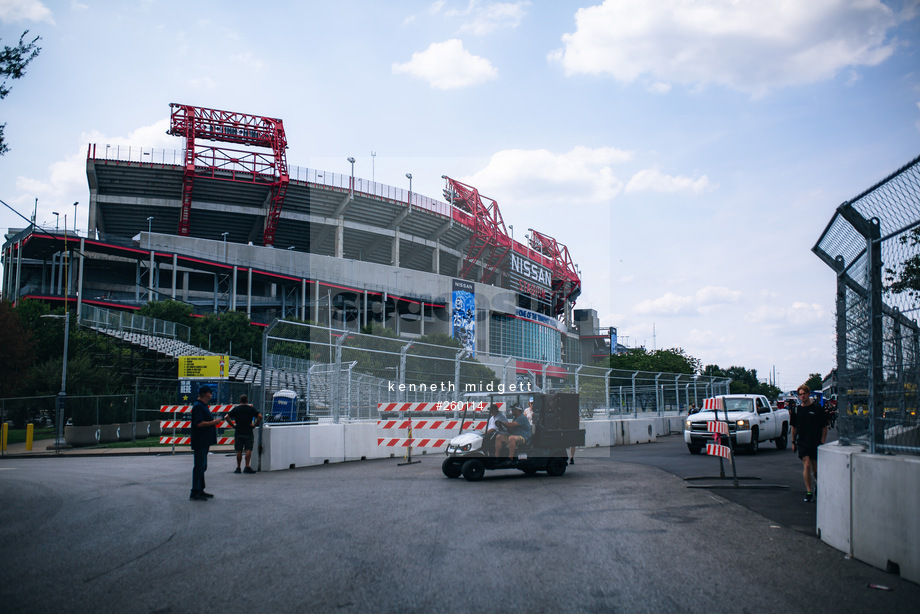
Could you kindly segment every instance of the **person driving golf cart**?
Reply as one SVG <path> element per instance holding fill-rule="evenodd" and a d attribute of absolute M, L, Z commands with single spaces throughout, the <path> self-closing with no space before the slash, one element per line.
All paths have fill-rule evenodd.
<path fill-rule="evenodd" d="M 483 438 L 482 450 L 488 454 L 491 449 L 494 456 L 494 446 L 496 438 L 500 433 L 504 425 L 508 423 L 506 416 L 500 412 L 497 404 L 493 403 L 489 407 L 489 418 Z"/>
<path fill-rule="evenodd" d="M 530 422 L 524 414 L 523 409 L 519 403 L 514 403 L 511 408 L 513 419 L 511 422 L 505 422 L 498 425 L 501 432 L 495 437 L 495 456 L 499 456 L 503 446 L 507 443 L 508 449 L 508 459 L 514 458 L 517 448 L 527 445 L 530 441 L 532 433 L 532 427 Z"/>

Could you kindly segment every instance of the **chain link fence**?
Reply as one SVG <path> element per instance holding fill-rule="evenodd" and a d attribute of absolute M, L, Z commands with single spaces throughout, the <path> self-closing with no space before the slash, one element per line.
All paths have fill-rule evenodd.
<path fill-rule="evenodd" d="M 298 400 L 296 414 L 287 416 L 266 412 L 268 422 L 328 421 L 377 419 L 377 403 L 458 401 L 468 392 L 525 392 L 551 389 L 579 393 L 582 417 L 588 419 L 628 414 L 682 412 L 709 396 L 729 393 L 730 379 L 695 375 L 616 370 L 575 364 L 519 362 L 513 357 L 477 353 L 475 357 L 458 347 L 425 343 L 386 336 L 343 331 L 292 321 L 277 320 L 266 329 L 263 339 L 265 407 L 273 406 L 270 396 L 283 388 L 296 392 Z"/>
<path fill-rule="evenodd" d="M 918 419 L 920 380 L 920 328 L 916 321 L 920 308 L 920 161 L 918 157 L 857 197 L 839 206 L 813 250 L 837 274 L 836 313 L 836 388 L 838 416 L 838 438 L 845 443 L 861 443 L 867 445 L 871 453 L 903 453 L 920 454 L 920 423 Z"/>

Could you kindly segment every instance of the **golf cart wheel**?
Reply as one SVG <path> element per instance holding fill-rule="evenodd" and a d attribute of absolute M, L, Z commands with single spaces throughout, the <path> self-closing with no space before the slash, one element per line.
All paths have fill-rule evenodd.
<path fill-rule="evenodd" d="M 472 482 L 481 480 L 484 476 L 485 468 L 482 462 L 474 458 L 463 463 L 462 468 L 462 474 L 465 479 Z"/>
<path fill-rule="evenodd" d="M 548 461 L 546 470 L 548 475 L 553 476 L 561 476 L 565 473 L 567 465 L 567 459 L 560 457 L 553 457 Z"/>
<path fill-rule="evenodd" d="M 462 472 L 460 463 L 448 457 L 442 464 L 442 473 L 448 478 L 458 478 L 461 476 Z"/>

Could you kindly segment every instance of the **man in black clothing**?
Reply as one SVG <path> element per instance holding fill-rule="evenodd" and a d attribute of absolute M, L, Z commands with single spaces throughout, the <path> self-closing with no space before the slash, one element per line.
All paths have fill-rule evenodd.
<path fill-rule="evenodd" d="M 205 485 L 204 475 L 207 468 L 207 458 L 210 446 L 216 444 L 216 425 L 221 421 L 214 418 L 207 407 L 212 395 L 211 387 L 205 385 L 199 388 L 197 401 L 192 405 L 191 428 L 191 445 L 194 461 L 190 500 L 197 501 L 206 501 L 214 496 L 204 491 Z"/>
<path fill-rule="evenodd" d="M 813 502 L 815 498 L 814 494 L 817 477 L 817 467 L 818 447 L 825 443 L 828 430 L 828 424 L 827 415 L 823 408 L 812 400 L 810 388 L 803 384 L 797 391 L 801 403 L 795 412 L 791 414 L 790 419 L 793 442 L 793 450 L 797 452 L 799 457 L 803 462 L 803 477 L 806 489 L 804 501 Z"/>
<path fill-rule="evenodd" d="M 241 473 L 241 462 L 244 450 L 246 462 L 243 473 L 255 473 L 250 464 L 254 441 L 253 429 L 261 423 L 262 415 L 249 405 L 247 395 L 241 395 L 240 404 L 233 408 L 227 415 L 227 420 L 235 429 L 235 439 L 234 443 L 236 454 L 237 467 L 234 473 Z"/>

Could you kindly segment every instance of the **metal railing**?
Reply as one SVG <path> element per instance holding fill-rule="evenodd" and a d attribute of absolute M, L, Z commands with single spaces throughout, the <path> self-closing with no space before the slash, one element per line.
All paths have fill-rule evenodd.
<path fill-rule="evenodd" d="M 80 323 L 93 328 L 112 330 L 122 332 L 139 333 L 179 340 L 190 343 L 190 327 L 177 323 L 139 315 L 135 313 L 105 309 L 84 303 L 81 308 Z"/>
<path fill-rule="evenodd" d="M 812 251 L 837 274 L 836 313 L 836 384 L 839 439 L 845 443 L 861 443 L 867 445 L 871 453 L 895 452 L 920 454 L 920 328 L 916 320 L 920 305 L 920 161 L 918 157 L 857 197 L 839 206 Z"/>
<path fill-rule="evenodd" d="M 277 319 L 264 331 L 263 346 L 266 367 L 262 388 L 266 391 L 265 408 L 272 402 L 267 395 L 277 389 L 269 379 L 272 373 L 281 370 L 289 374 L 290 387 L 298 394 L 300 403 L 296 421 L 375 419 L 377 403 L 448 402 L 460 400 L 466 392 L 524 392 L 550 389 L 580 393 L 580 414 L 586 419 L 668 412 L 685 412 L 692 405 L 700 405 L 704 398 L 718 394 L 728 394 L 730 379 L 697 375 L 620 370 L 576 364 L 527 362 L 519 366 L 515 357 L 478 353 L 474 357 L 459 347 L 431 344 L 381 335 L 372 335 Z"/>

